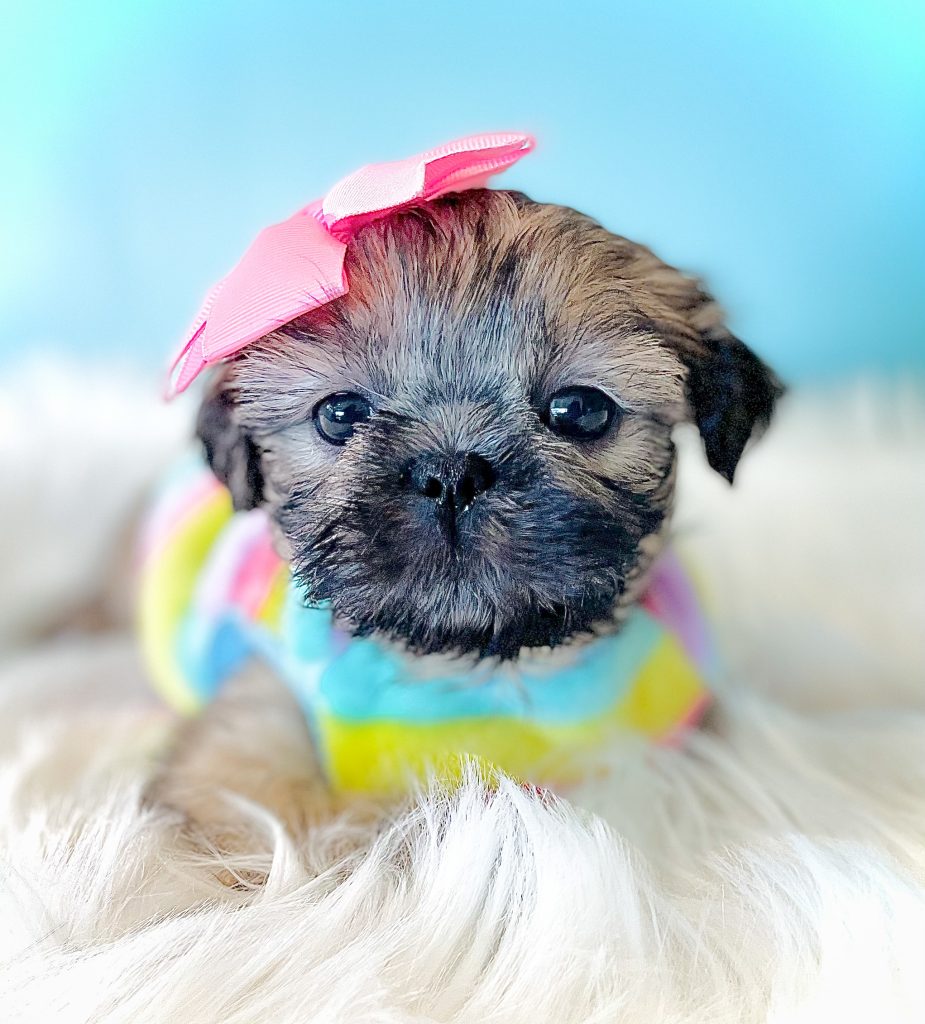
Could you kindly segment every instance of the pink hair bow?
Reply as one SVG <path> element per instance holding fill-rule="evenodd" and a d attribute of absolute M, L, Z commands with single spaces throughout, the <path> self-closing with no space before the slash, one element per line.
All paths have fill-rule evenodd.
<path fill-rule="evenodd" d="M 449 192 L 484 187 L 491 175 L 505 170 L 533 148 L 535 140 L 526 134 L 500 133 L 465 137 L 401 161 L 367 165 L 340 181 L 325 195 L 282 222 L 262 230 L 235 268 L 211 290 L 193 324 L 187 339 L 171 365 L 168 398 L 185 390 L 205 367 L 225 359 L 284 324 L 347 293 L 349 287 L 344 271 L 345 250 L 356 229 L 413 201 L 432 199 Z"/>

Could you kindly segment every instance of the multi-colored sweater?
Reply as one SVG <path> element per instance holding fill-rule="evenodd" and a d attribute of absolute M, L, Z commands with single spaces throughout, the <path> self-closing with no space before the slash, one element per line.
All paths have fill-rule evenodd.
<path fill-rule="evenodd" d="M 305 713 L 331 786 L 342 790 L 392 794 L 431 776 L 456 776 L 468 760 L 542 787 L 567 785 L 640 739 L 673 742 L 697 719 L 708 698 L 714 658 L 705 621 L 688 578 L 674 554 L 664 554 L 652 571 L 644 598 L 632 609 L 618 632 L 577 646 L 564 657 L 528 656 L 515 663 L 476 666 L 422 675 L 421 666 L 434 663 L 403 654 L 373 638 L 355 639 L 337 628 L 328 609 L 308 606 L 285 564 L 274 552 L 264 512 L 233 513 L 229 493 L 196 457 L 177 467 L 156 502 L 141 541 L 140 620 L 143 647 L 156 685 L 170 703 L 185 712 L 198 711 L 249 658 L 264 658 L 291 687 Z"/>

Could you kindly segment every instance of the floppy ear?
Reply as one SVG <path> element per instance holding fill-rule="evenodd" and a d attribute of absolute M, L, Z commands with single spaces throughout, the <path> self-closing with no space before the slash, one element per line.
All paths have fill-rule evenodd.
<path fill-rule="evenodd" d="M 772 370 L 741 341 L 722 328 L 715 328 L 701 336 L 703 351 L 688 356 L 688 395 L 694 419 L 700 431 L 709 465 L 732 483 L 736 468 L 749 440 L 760 436 L 769 423 L 777 400 L 785 390 Z"/>
<path fill-rule="evenodd" d="M 197 419 L 196 432 L 204 446 L 206 457 L 215 476 L 229 488 L 235 510 L 242 511 L 258 507 L 263 502 L 263 481 L 259 450 L 251 438 L 237 423 L 234 413 L 234 400 L 230 391 L 220 385 L 211 389 L 200 407 Z"/>

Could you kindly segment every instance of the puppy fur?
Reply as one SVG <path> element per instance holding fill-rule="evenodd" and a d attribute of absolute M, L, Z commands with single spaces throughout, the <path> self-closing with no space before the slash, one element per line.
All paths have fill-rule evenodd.
<path fill-rule="evenodd" d="M 200 416 L 200 432 L 215 471 L 230 486 L 239 507 L 268 506 L 280 547 L 311 600 L 326 600 L 356 634 L 378 633 L 420 653 L 457 652 L 512 658 L 525 647 L 550 647 L 614 624 L 660 544 L 671 510 L 675 457 L 670 428 L 684 418 L 698 421 L 712 465 L 731 480 L 747 440 L 769 417 L 780 386 L 764 365 L 724 328 L 718 308 L 696 283 L 574 210 L 531 202 L 513 193 L 478 190 L 402 211 L 362 229 L 346 255 L 350 293 L 247 348 L 221 375 Z M 490 465 L 495 482 L 461 518 L 457 544 L 446 544 L 428 504 L 407 488 L 406 467 L 415 459 L 475 453 Z M 551 433 L 541 416 L 551 393 L 567 385 L 592 386 L 607 392 L 623 412 L 617 424 L 598 441 L 576 441 Z M 311 412 L 322 398 L 336 391 L 358 391 L 370 401 L 374 415 L 343 448 L 326 443 L 315 429 Z"/>
<path fill-rule="evenodd" d="M 347 250 L 349 293 L 256 342 L 216 373 L 201 409 L 198 430 L 214 472 L 229 486 L 237 508 L 267 508 L 280 555 L 290 562 L 310 601 L 328 601 L 342 624 L 358 635 L 375 634 L 417 653 L 511 659 L 528 649 L 549 648 L 619 627 L 665 537 L 671 512 L 676 458 L 671 429 L 682 420 L 697 423 L 710 465 L 731 482 L 745 446 L 768 422 L 781 387 L 773 373 L 725 327 L 720 310 L 696 281 L 578 212 L 505 191 L 475 190 L 404 209 L 363 227 Z M 487 460 L 494 482 L 461 517 L 455 545 L 446 543 L 427 500 L 407 488 L 408 467 L 416 459 L 468 454 Z M 605 436 L 589 442 L 555 435 L 542 420 L 551 393 L 576 384 L 601 389 L 622 412 Z M 358 392 L 369 401 L 373 414 L 342 447 L 319 437 L 312 415 L 320 400 L 338 391 Z"/>

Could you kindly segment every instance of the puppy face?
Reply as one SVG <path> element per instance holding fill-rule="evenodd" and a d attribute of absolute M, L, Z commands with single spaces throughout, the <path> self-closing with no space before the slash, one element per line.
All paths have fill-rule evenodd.
<path fill-rule="evenodd" d="M 380 633 L 421 653 L 454 652 L 511 659 L 524 647 L 554 646 L 571 637 L 614 626 L 657 550 L 671 509 L 675 455 L 670 428 L 684 418 L 698 421 L 710 463 L 730 480 L 750 434 L 767 422 L 780 387 L 765 366 L 724 329 L 715 306 L 694 282 L 573 210 L 535 203 L 512 193 L 476 190 L 396 213 L 362 228 L 348 250 L 346 269 L 351 292 L 251 346 L 222 370 L 200 412 L 199 430 L 214 470 L 230 487 L 238 508 L 265 504 L 276 527 L 278 543 L 311 601 L 327 600 L 344 624 L 358 634 Z"/>

